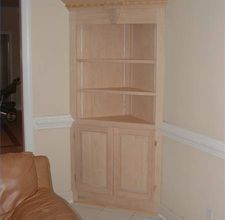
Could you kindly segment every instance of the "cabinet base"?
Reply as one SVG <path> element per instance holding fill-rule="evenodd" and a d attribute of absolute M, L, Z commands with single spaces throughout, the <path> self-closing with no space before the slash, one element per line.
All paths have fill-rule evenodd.
<path fill-rule="evenodd" d="M 145 213 L 151 216 L 155 216 L 158 214 L 156 210 L 157 210 L 155 206 L 153 205 L 152 201 L 148 200 L 129 199 L 125 198 L 120 198 L 112 196 L 112 197 L 105 195 L 99 195 L 92 193 L 81 193 L 83 194 L 79 194 L 76 202 L 83 203 L 83 204 L 105 206 L 114 208 L 130 210 L 142 213 Z"/>

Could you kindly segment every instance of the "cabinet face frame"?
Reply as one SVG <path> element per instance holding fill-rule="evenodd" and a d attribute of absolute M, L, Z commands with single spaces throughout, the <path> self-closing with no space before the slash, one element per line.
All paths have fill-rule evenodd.
<path fill-rule="evenodd" d="M 78 192 L 79 197 L 79 191 L 84 192 L 97 193 L 111 195 L 113 190 L 112 188 L 113 186 L 113 152 L 112 143 L 113 145 L 112 129 L 107 127 L 95 126 L 85 126 L 80 125 L 76 127 L 76 145 L 75 156 L 76 166 L 75 170 L 76 176 L 76 185 Z M 106 166 L 103 168 L 105 172 L 105 179 L 102 181 L 105 182 L 105 186 L 94 186 L 96 185 L 86 183 L 82 180 L 84 180 L 85 171 L 90 177 L 95 179 L 94 182 L 101 177 L 95 175 L 93 172 L 97 172 L 94 170 L 95 166 L 99 166 L 99 164 L 96 165 L 97 162 L 95 156 L 100 158 L 104 160 L 103 164 Z M 92 139 L 90 138 L 94 137 L 93 142 L 97 142 L 93 148 L 99 147 L 106 148 L 102 152 L 98 151 L 99 155 L 94 155 L 94 152 L 87 152 L 90 148 L 90 146 L 85 146 L 85 142 L 88 138 Z M 102 139 L 98 138 L 99 134 L 105 136 L 105 146 L 97 146 L 101 140 Z M 89 164 L 92 163 L 89 167 L 85 167 L 85 162 Z M 87 135 L 86 140 L 83 140 L 82 135 Z M 83 155 L 84 152 L 90 155 Z M 90 161 L 84 161 L 85 159 Z M 88 145 L 90 143 L 90 139 L 89 141 Z"/>

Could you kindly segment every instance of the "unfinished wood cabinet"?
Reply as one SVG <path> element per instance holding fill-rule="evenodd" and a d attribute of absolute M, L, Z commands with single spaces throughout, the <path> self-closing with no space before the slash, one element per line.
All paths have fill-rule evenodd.
<path fill-rule="evenodd" d="M 63 0 L 70 12 L 70 51 L 71 69 L 70 80 L 71 102 L 71 113 L 75 120 L 75 141 L 72 141 L 72 174 L 75 178 L 73 182 L 73 192 L 77 201 L 97 204 L 101 204 L 134 209 L 151 213 L 155 213 L 160 197 L 160 167 L 161 137 L 158 128 L 162 120 L 162 96 L 164 63 L 163 50 L 164 8 L 165 0 L 140 0 L 132 1 L 128 0 L 112 1 L 89 0 L 85 1 L 71 0 Z"/>

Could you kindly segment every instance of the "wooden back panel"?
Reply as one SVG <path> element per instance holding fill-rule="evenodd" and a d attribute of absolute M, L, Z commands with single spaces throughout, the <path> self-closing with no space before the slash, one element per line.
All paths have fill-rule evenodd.
<path fill-rule="evenodd" d="M 123 86 L 125 82 L 124 75 L 124 66 L 123 64 L 103 63 L 87 63 L 83 64 L 83 88 L 98 88 L 117 87 L 121 87 Z"/>
<path fill-rule="evenodd" d="M 132 73 L 131 80 L 131 87 L 138 88 L 142 89 L 143 90 L 155 92 L 155 70 L 154 65 L 148 64 L 133 64 L 132 66 L 132 70 L 131 75 Z"/>
<path fill-rule="evenodd" d="M 82 25 L 80 31 L 78 35 L 78 39 L 80 43 L 80 47 L 78 47 L 78 52 L 77 50 L 78 57 L 83 58 L 97 58 L 108 59 L 106 58 L 116 59 L 123 58 L 124 52 L 124 34 L 123 25 L 102 25 L 98 24 L 100 25 Z"/>
<path fill-rule="evenodd" d="M 132 33 L 131 31 L 132 37 L 132 53 L 131 57 L 134 59 L 155 59 L 155 30 L 156 26 L 153 24 L 136 24 L 132 25 Z"/>

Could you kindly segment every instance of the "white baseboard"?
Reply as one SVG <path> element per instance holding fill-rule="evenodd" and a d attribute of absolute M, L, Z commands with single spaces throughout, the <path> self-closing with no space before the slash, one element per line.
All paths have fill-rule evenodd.
<path fill-rule="evenodd" d="M 66 192 L 57 192 L 59 193 L 56 192 L 59 196 L 66 200 L 67 202 L 71 204 L 71 203 L 75 202 L 73 200 L 73 195 L 72 191 L 68 191 Z"/>
<path fill-rule="evenodd" d="M 157 216 L 160 217 L 161 220 L 166 220 L 168 219 L 160 214 Z"/>
<path fill-rule="evenodd" d="M 166 207 L 162 205 L 161 204 L 158 210 L 159 216 L 162 220 L 182 220 L 184 219 L 176 215 L 170 210 Z"/>

